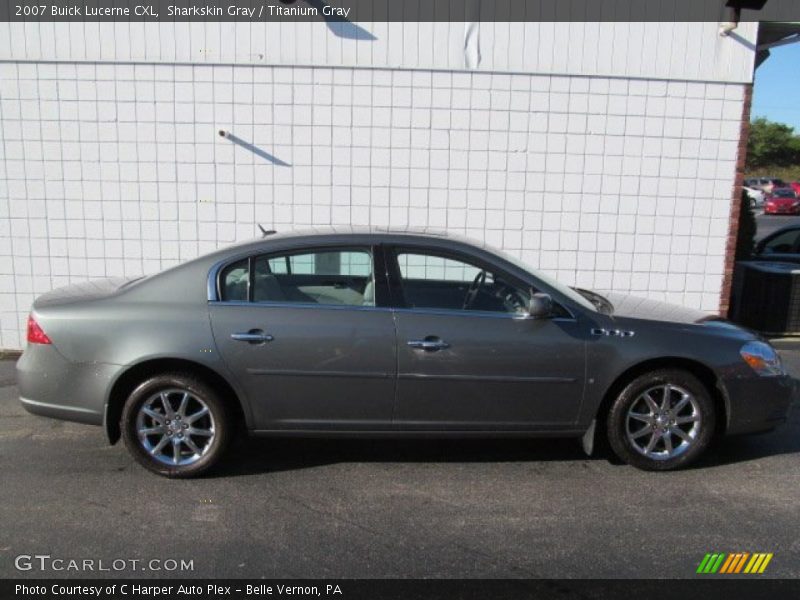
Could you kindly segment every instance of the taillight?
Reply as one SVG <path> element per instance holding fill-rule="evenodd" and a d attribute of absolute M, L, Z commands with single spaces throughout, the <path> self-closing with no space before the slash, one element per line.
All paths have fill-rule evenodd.
<path fill-rule="evenodd" d="M 30 315 L 27 324 L 27 340 L 29 343 L 42 344 L 52 344 L 50 339 L 35 320 L 32 315 Z"/>

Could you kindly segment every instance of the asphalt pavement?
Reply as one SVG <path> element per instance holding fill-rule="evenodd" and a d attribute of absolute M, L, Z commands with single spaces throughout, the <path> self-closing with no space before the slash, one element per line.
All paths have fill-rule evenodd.
<path fill-rule="evenodd" d="M 108 446 L 100 428 L 30 416 L 18 405 L 12 361 L 0 361 L 0 524 L 0 577 L 139 576 L 342 578 L 377 577 L 691 577 L 706 552 L 773 552 L 767 577 L 800 577 L 800 544 L 797 521 L 800 510 L 800 411 L 795 410 L 788 425 L 771 434 L 721 440 L 704 460 L 689 470 L 671 473 L 647 473 L 600 458 L 586 458 L 575 440 L 499 441 L 416 441 L 254 440 L 238 443 L 221 473 L 199 480 L 173 481 L 150 474 L 136 464 L 122 445 Z M 800 343 L 781 344 L 783 356 L 793 373 L 800 376 Z M 91 560 L 94 571 L 70 570 L 69 560 Z M 44 572 L 26 559 L 26 555 L 50 555 Z M 175 566 L 171 561 L 193 561 L 191 571 L 164 571 Z"/>
<path fill-rule="evenodd" d="M 800 216 L 780 215 L 766 215 L 760 210 L 756 210 L 756 216 L 757 230 L 756 239 L 759 240 L 765 237 L 771 233 L 779 229 L 790 225 L 795 226 L 800 225 Z"/>

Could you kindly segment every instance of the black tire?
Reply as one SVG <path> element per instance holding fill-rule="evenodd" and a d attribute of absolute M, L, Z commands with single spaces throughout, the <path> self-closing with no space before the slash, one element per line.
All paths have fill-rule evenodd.
<path fill-rule="evenodd" d="M 137 462 L 149 470 L 160 475 L 173 478 L 188 478 L 195 477 L 209 470 L 219 462 L 230 442 L 233 428 L 233 421 L 225 404 L 217 391 L 202 380 L 191 374 L 185 373 L 166 373 L 150 377 L 135 388 L 126 401 L 121 418 L 121 432 L 126 446 Z M 208 409 L 209 416 L 207 421 L 209 430 L 213 430 L 213 437 L 198 458 L 188 458 L 195 461 L 188 464 L 168 464 L 156 458 L 144 447 L 137 430 L 137 420 L 143 405 L 156 395 L 169 391 L 173 395 L 185 390 L 194 399 L 201 401 Z M 199 445 L 203 438 L 194 438 Z M 182 448 L 184 452 L 192 452 L 187 448 Z M 160 434 L 153 434 L 159 439 Z"/>
<path fill-rule="evenodd" d="M 640 469 L 654 471 L 667 471 L 684 467 L 699 457 L 708 447 L 713 437 L 716 420 L 714 403 L 706 386 L 689 372 L 678 369 L 661 369 L 641 375 L 627 384 L 614 400 L 607 418 L 607 438 L 612 450 L 621 460 Z M 647 406 L 647 402 L 643 400 L 645 392 L 652 390 L 656 400 L 663 398 L 654 388 L 662 388 L 668 384 L 677 387 L 668 395 L 676 407 L 675 395 L 682 397 L 681 390 L 686 391 L 693 397 L 694 403 L 680 412 L 686 417 L 686 410 L 692 410 L 692 418 L 699 413 L 698 428 L 694 437 L 677 455 L 670 457 L 667 451 L 666 441 L 658 441 L 653 449 L 654 454 L 662 454 L 659 458 L 649 456 L 635 446 L 628 433 L 629 423 L 640 423 L 636 418 L 629 420 L 629 412 L 636 403 L 636 414 L 641 413 L 640 406 Z M 648 442 L 653 434 L 646 432 L 644 428 L 658 428 L 662 423 L 650 425 L 642 424 L 642 428 L 633 429 L 632 434 L 641 433 Z M 663 435 L 656 433 L 654 437 L 669 437 L 671 447 L 676 440 L 680 447 L 683 443 L 679 437 L 670 433 Z M 683 426 L 682 431 L 690 430 L 695 424 L 690 423 Z"/>

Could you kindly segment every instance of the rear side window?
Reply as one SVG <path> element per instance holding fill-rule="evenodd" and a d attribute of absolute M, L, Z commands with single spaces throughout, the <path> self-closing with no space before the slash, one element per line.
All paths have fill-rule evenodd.
<path fill-rule="evenodd" d="M 297 251 L 252 257 L 230 264 L 221 271 L 219 278 L 220 297 L 222 301 L 274 302 L 356 306 L 375 306 L 375 288 L 372 265 L 373 260 L 370 248 L 357 248 L 335 249 L 326 248 L 312 251 Z"/>
<path fill-rule="evenodd" d="M 222 272 L 220 278 L 220 284 L 221 297 L 223 301 L 248 301 L 249 279 L 249 274 L 248 259 L 244 259 L 227 266 Z"/>
<path fill-rule="evenodd" d="M 375 289 L 372 266 L 373 262 L 371 251 L 367 248 L 307 250 L 260 256 L 253 258 L 253 274 L 249 296 L 252 302 L 270 302 L 357 306 L 375 306 Z"/>

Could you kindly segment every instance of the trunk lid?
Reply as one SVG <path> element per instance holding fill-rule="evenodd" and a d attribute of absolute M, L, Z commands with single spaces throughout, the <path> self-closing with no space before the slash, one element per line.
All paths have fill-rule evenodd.
<path fill-rule="evenodd" d="M 33 308 L 38 309 L 102 298 L 112 295 L 126 285 L 141 277 L 110 277 L 108 278 L 101 278 L 61 287 L 46 293 L 38 297 L 33 304 Z"/>

